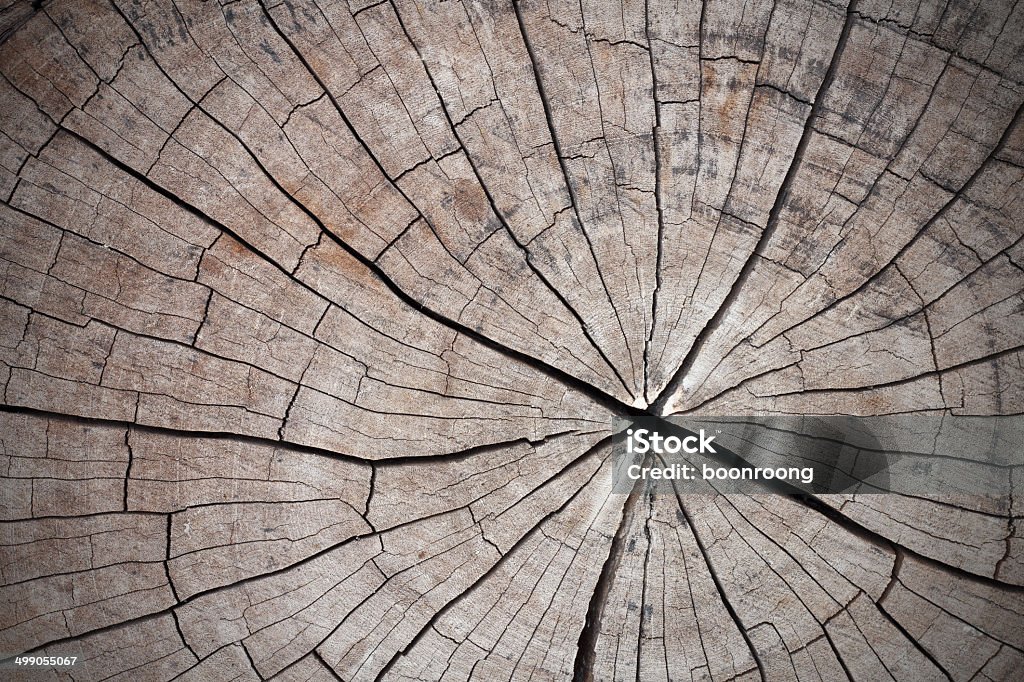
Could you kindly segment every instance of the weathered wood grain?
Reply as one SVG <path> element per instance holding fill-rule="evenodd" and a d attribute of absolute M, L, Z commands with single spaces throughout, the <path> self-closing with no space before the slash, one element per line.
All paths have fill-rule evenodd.
<path fill-rule="evenodd" d="M 132 680 L 994 680 L 1014 679 L 1024 662 L 1024 514 L 1014 496 L 865 495 L 720 495 L 713 488 L 613 487 L 616 417 L 646 415 L 1020 415 L 1024 410 L 1024 4 L 1000 0 L 862 0 L 360 1 L 13 0 L 0 9 L 0 655 L 79 655 L 76 667 L 3 671 L 13 679 Z M 990 480 L 1013 484 L 1021 469 L 996 462 Z"/>

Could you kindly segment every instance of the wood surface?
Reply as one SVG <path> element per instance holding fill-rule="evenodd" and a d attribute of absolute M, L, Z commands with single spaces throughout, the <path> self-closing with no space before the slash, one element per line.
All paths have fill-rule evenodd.
<path fill-rule="evenodd" d="M 1024 3 L 1007 0 L 450 0 L 150 0 L 4 0 L 0 9 L 0 655 L 79 655 L 74 668 L 0 672 L 3 679 L 144 680 L 1015 680 L 1024 667 L 1024 511 L 1012 496 L 997 506 L 914 496 L 747 496 L 612 490 L 613 419 L 632 414 L 1011 415 L 1024 411 Z"/>

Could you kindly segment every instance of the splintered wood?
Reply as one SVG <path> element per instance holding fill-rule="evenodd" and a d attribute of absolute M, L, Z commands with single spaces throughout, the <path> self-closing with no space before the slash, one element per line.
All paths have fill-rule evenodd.
<path fill-rule="evenodd" d="M 556 1 L 8 0 L 0 11 L 0 651 L 4 679 L 133 680 L 1006 680 L 1024 669 L 1024 517 L 1019 498 L 986 503 L 907 495 L 731 496 L 613 486 L 616 417 L 639 414 L 1011 415 L 1024 413 L 1024 2 L 962 0 L 606 0 Z M 19 658 L 76 657 L 73 665 L 18 666 Z"/>

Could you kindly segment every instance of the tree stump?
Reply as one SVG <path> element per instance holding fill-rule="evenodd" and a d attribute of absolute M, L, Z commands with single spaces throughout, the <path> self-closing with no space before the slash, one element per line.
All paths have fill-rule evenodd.
<path fill-rule="evenodd" d="M 984 505 L 925 496 L 668 494 L 637 484 L 628 495 L 612 490 L 615 417 L 640 414 L 1013 415 L 1024 412 L 1024 3 L 913 0 L 382 1 L 8 0 L 0 13 L 0 650 L 8 679 L 139 680 L 1009 680 L 1024 666 L 1024 513 L 1013 496 Z M 15 656 L 77 656 L 75 665 L 19 669 Z"/>

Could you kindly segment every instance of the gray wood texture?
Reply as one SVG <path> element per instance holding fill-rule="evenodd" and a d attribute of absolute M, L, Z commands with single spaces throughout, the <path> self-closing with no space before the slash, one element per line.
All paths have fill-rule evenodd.
<path fill-rule="evenodd" d="M 75 668 L 0 672 L 5 679 L 140 680 L 1011 680 L 1024 671 L 1024 527 L 1019 499 L 992 504 L 895 496 L 723 496 L 611 491 L 611 423 L 620 414 L 1018 414 L 1024 411 L 1024 3 L 1007 0 L 520 0 L 5 1 L 0 19 L 0 654 L 80 655 Z"/>

